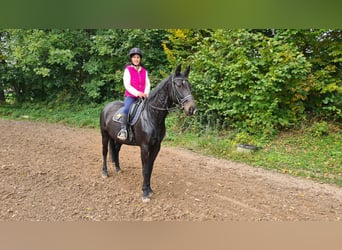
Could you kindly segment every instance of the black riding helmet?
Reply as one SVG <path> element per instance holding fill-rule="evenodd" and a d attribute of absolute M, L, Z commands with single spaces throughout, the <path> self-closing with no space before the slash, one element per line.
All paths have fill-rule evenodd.
<path fill-rule="evenodd" d="M 142 59 L 142 53 L 140 49 L 138 48 L 132 48 L 129 53 L 129 55 L 130 59 L 133 55 L 138 54 Z"/>

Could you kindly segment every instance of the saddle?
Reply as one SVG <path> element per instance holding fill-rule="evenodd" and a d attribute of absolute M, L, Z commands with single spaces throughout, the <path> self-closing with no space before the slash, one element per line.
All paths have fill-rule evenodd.
<path fill-rule="evenodd" d="M 127 120 L 127 124 L 131 126 L 134 126 L 138 120 L 142 111 L 144 107 L 144 100 L 141 98 L 137 98 L 137 99 L 131 106 L 128 115 Z M 115 112 L 113 117 L 113 121 L 120 123 L 120 119 L 122 116 L 124 107 L 122 107 L 116 112 Z"/>

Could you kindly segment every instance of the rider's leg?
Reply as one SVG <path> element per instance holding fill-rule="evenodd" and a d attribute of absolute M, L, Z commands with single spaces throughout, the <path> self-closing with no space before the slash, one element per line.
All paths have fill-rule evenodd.
<path fill-rule="evenodd" d="M 122 116 L 120 118 L 121 129 L 116 137 L 121 140 L 126 140 L 127 138 L 128 133 L 127 132 L 127 119 L 129 111 L 131 105 L 135 100 L 135 98 L 134 97 L 126 96 L 124 100 L 124 108 Z"/>

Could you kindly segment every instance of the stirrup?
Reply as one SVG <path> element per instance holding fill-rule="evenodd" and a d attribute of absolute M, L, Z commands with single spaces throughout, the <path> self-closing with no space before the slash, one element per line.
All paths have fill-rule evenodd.
<path fill-rule="evenodd" d="M 126 140 L 127 138 L 127 130 L 125 129 L 121 129 L 118 134 L 117 137 L 118 139 L 122 140 Z"/>

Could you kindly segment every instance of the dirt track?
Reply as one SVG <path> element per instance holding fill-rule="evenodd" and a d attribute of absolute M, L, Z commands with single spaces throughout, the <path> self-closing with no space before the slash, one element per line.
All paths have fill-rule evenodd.
<path fill-rule="evenodd" d="M 139 147 L 123 146 L 120 154 L 122 172 L 117 174 L 110 163 L 109 178 L 105 179 L 101 177 L 101 139 L 99 131 L 91 129 L 76 129 L 58 125 L 20 121 L 9 121 L 0 119 L 0 221 L 81 221 L 85 220 L 108 221 L 203 221 L 207 220 L 224 221 L 337 221 L 342 220 L 342 188 L 313 182 L 251 167 L 237 163 L 204 156 L 186 150 L 163 147 L 156 161 L 151 184 L 155 194 L 150 203 L 141 203 L 141 169 Z"/>

